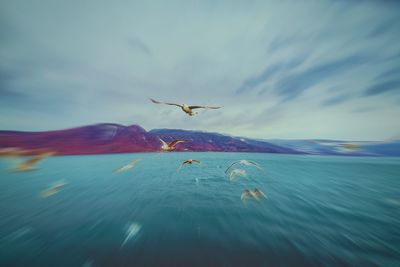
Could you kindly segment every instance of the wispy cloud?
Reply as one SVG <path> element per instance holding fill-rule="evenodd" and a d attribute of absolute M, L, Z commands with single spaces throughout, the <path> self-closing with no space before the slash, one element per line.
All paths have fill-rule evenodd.
<path fill-rule="evenodd" d="M 397 80 L 392 80 L 374 84 L 366 89 L 364 95 L 369 96 L 387 93 L 390 92 L 400 94 L 400 81 L 399 79 Z"/>
<path fill-rule="evenodd" d="M 333 106 L 339 104 L 340 104 L 353 98 L 353 97 L 347 94 L 342 94 L 344 95 L 340 95 L 332 97 L 331 97 L 321 103 L 323 107 L 324 106 Z"/>
<path fill-rule="evenodd" d="M 333 79 L 338 78 L 337 76 L 363 64 L 365 64 L 368 60 L 367 56 L 359 55 L 352 55 L 347 57 L 320 64 L 315 65 L 310 68 L 303 71 L 291 74 L 283 77 L 276 82 L 274 89 L 278 94 L 282 96 L 285 101 L 294 99 L 302 94 L 306 90 L 326 79 Z"/>

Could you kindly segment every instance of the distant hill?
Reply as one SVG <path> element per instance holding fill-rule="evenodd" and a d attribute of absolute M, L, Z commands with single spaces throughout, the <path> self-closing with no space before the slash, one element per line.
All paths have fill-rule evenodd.
<path fill-rule="evenodd" d="M 380 142 L 352 142 L 333 140 L 259 140 L 241 137 L 235 137 L 216 133 L 171 129 L 156 129 L 148 131 L 137 125 L 126 126 L 109 123 L 104 123 L 62 130 L 38 132 L 4 131 L 0 131 L 0 148 L 18 148 L 35 151 L 42 150 L 51 150 L 60 155 L 100 154 L 113 153 L 146 152 L 154 152 L 159 151 L 161 144 L 159 138 L 168 141 L 175 139 L 184 139 L 190 142 L 178 144 L 177 151 L 193 151 L 248 152 L 271 153 L 299 154 L 332 155 L 375 156 L 400 156 L 400 141 Z"/>
<path fill-rule="evenodd" d="M 288 148 L 273 144 L 266 141 L 258 141 L 242 138 L 229 136 L 216 133 L 171 129 L 154 129 L 149 132 L 166 141 L 170 141 L 174 139 L 179 139 L 190 140 L 190 142 L 185 143 L 184 150 L 191 151 L 206 151 L 243 152 L 277 153 L 296 154 L 305 154 L 302 152 L 297 151 L 294 149 Z"/>
<path fill-rule="evenodd" d="M 243 139 L 214 133 L 210 133 L 195 131 L 173 130 L 164 129 L 148 131 L 137 125 L 127 126 L 105 123 L 55 131 L 33 132 L 5 131 L 0 131 L 0 148 L 16 147 L 29 150 L 36 150 L 40 149 L 53 150 L 59 155 L 101 154 L 112 153 L 145 152 L 152 152 L 159 151 L 161 144 L 159 137 L 167 141 L 178 138 L 188 139 L 190 142 L 179 144 L 176 151 L 215 151 L 238 152 L 288 153 L 292 154 L 303 153 L 290 148 L 281 147 L 264 141 L 254 143 L 250 143 Z"/>
<path fill-rule="evenodd" d="M 363 156 L 400 156 L 400 140 L 393 140 L 384 142 L 362 141 L 356 141 L 326 140 L 320 140 L 268 140 L 270 143 L 292 149 L 309 154 L 322 155 L 340 155 Z"/>

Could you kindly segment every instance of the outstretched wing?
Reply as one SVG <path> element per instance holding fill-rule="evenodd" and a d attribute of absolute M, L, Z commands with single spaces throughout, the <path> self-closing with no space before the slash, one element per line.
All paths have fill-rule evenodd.
<path fill-rule="evenodd" d="M 180 170 L 183 166 L 189 162 L 190 161 L 186 160 L 178 167 L 177 171 L 181 171 Z"/>
<path fill-rule="evenodd" d="M 201 164 L 201 161 L 197 160 L 193 160 L 193 162 L 195 162 L 199 164 Z"/>
<path fill-rule="evenodd" d="M 162 143 L 163 147 L 165 144 L 167 146 L 168 145 L 165 141 L 160 138 L 159 139 Z"/>
<path fill-rule="evenodd" d="M 200 108 L 211 109 L 218 109 L 222 107 L 216 107 L 202 106 L 189 106 L 190 109 L 196 109 Z"/>
<path fill-rule="evenodd" d="M 149 98 L 153 103 L 157 104 L 161 104 L 172 105 L 177 106 L 182 108 L 182 105 L 177 104 L 173 103 L 169 103 L 157 101 L 151 98 Z"/>
<path fill-rule="evenodd" d="M 123 166 L 115 170 L 114 169 L 114 173 L 118 173 L 126 171 L 132 168 L 140 161 L 142 160 L 140 159 L 136 159 Z"/>
<path fill-rule="evenodd" d="M 245 200 L 251 198 L 252 196 L 251 191 L 247 190 L 244 190 L 241 195 L 241 200 Z"/>
<path fill-rule="evenodd" d="M 167 145 L 171 147 L 176 145 L 176 144 L 184 142 L 189 142 L 186 140 L 174 140 L 172 141 Z"/>
<path fill-rule="evenodd" d="M 261 170 L 263 170 L 263 168 L 257 163 L 253 161 L 246 160 L 246 161 L 248 164 L 249 165 L 255 166 L 256 167 Z"/>
<path fill-rule="evenodd" d="M 236 164 L 240 162 L 241 161 L 235 161 L 237 162 L 233 162 L 225 171 L 226 174 L 230 168 Z"/>
<path fill-rule="evenodd" d="M 141 161 L 143 159 L 136 159 L 132 161 L 128 164 L 133 167 L 134 167 L 137 163 Z"/>
<path fill-rule="evenodd" d="M 46 153 L 42 154 L 36 155 L 31 158 L 30 159 L 23 162 L 17 167 L 17 169 L 28 168 L 32 167 L 38 163 L 40 161 L 48 157 L 49 155 Z"/>

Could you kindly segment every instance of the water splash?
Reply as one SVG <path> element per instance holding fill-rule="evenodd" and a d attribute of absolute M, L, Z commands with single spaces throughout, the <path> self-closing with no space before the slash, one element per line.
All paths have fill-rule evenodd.
<path fill-rule="evenodd" d="M 131 239 L 136 236 L 139 231 L 140 231 L 141 227 L 141 225 L 135 222 L 132 222 L 127 225 L 129 225 L 126 231 L 126 235 L 125 239 L 122 244 L 121 247 L 121 248 Z"/>

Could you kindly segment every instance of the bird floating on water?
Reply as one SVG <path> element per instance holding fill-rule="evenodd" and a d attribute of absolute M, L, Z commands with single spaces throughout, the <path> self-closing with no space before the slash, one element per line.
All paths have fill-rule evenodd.
<path fill-rule="evenodd" d="M 234 169 L 229 175 L 230 180 L 233 181 L 237 176 L 246 177 L 247 177 L 247 174 L 245 170 L 241 169 Z"/>
<path fill-rule="evenodd" d="M 157 101 L 151 98 L 149 98 L 153 103 L 158 104 L 163 104 L 176 106 L 181 108 L 183 112 L 184 112 L 190 116 L 192 116 L 196 114 L 198 114 L 193 112 L 193 109 L 197 109 L 201 108 L 208 109 L 218 109 L 222 107 L 208 106 L 190 106 L 186 104 L 179 104 L 163 102 Z"/>
<path fill-rule="evenodd" d="M 136 164 L 142 160 L 140 159 L 136 159 L 127 164 L 115 170 L 114 173 L 117 173 L 124 172 L 134 167 L 135 167 Z"/>
<path fill-rule="evenodd" d="M 188 165 L 186 164 L 190 165 L 194 163 L 201 164 L 201 161 L 192 159 L 187 159 L 189 160 L 186 160 L 182 163 L 178 169 L 178 172 L 184 165 Z"/>
<path fill-rule="evenodd" d="M 227 173 L 231 167 L 232 167 L 237 164 L 248 166 L 253 166 L 261 170 L 263 170 L 263 168 L 261 168 L 259 164 L 253 161 L 245 160 L 238 160 L 240 161 L 236 161 L 231 164 L 225 171 L 225 173 Z"/>
<path fill-rule="evenodd" d="M 45 159 L 55 154 L 55 152 L 46 152 L 34 156 L 29 159 L 19 164 L 14 170 L 15 171 L 20 172 L 31 171 L 36 169 L 35 167 L 40 161 Z"/>
<path fill-rule="evenodd" d="M 183 142 L 188 142 L 188 140 L 179 140 L 181 139 L 174 140 L 170 142 L 168 142 L 168 143 L 164 141 L 160 138 L 159 139 L 162 143 L 161 150 L 166 151 L 174 151 L 176 149 L 176 145 Z"/>

